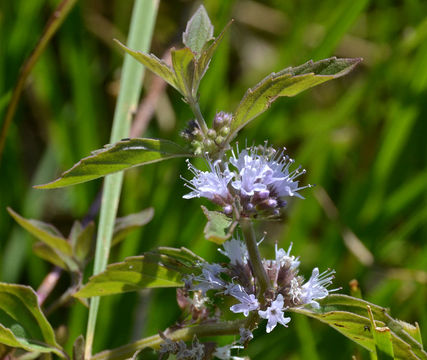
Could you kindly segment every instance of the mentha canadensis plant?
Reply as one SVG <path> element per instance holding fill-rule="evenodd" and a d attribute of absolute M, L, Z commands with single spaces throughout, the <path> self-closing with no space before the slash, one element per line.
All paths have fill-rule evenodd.
<path fill-rule="evenodd" d="M 304 170 L 282 149 L 276 149 L 268 143 L 241 148 L 233 142 L 238 132 L 280 97 L 294 96 L 306 89 L 348 74 L 361 60 L 332 58 L 288 68 L 269 75 L 246 92 L 233 113 L 219 111 L 211 122 L 206 120 L 198 101 L 200 83 L 228 26 L 215 39 L 214 28 L 202 5 L 189 21 L 183 36 L 184 48 L 171 50 L 172 66 L 153 55 L 131 49 L 118 42 L 122 49 L 177 90 L 193 112 L 194 118 L 181 133 L 185 146 L 166 139 L 128 138 L 110 144 L 81 160 L 57 180 L 35 187 L 45 189 L 58 188 L 80 183 L 135 167 L 174 158 L 187 158 L 189 172 L 182 174 L 182 182 L 189 190 L 183 197 L 192 201 L 204 198 L 210 201 L 212 209 L 203 208 L 207 221 L 205 237 L 219 245 L 219 251 L 224 257 L 220 264 L 202 258 L 189 249 L 162 247 L 105 267 L 110 248 L 119 242 L 126 232 L 149 221 L 154 214 L 150 209 L 108 222 L 102 211 L 95 256 L 95 274 L 84 285 L 82 279 L 87 264 L 92 258 L 91 245 L 94 223 L 84 226 L 77 221 L 67 238 L 50 225 L 34 220 L 25 219 L 10 209 L 10 213 L 18 223 L 41 241 L 36 248 L 36 254 L 71 274 L 72 285 L 54 304 L 55 309 L 74 297 L 84 302 L 91 297 L 89 323 L 86 338 L 80 337 L 76 340 L 72 357 L 80 359 L 125 359 L 130 357 L 149 358 L 155 350 L 159 359 L 243 359 L 245 348 L 254 337 L 254 330 L 259 328 L 268 333 L 281 326 L 292 328 L 292 314 L 297 313 L 322 321 L 371 352 L 373 359 L 427 359 L 427 353 L 423 350 L 419 328 L 392 318 L 384 308 L 354 297 L 338 294 L 339 287 L 333 284 L 335 270 L 314 268 L 307 279 L 298 271 L 302 260 L 292 253 L 292 243 L 286 250 L 276 243 L 274 258 L 263 256 L 262 238 L 255 230 L 254 223 L 281 218 L 291 198 L 301 201 L 312 194 L 303 180 Z M 94 336 L 98 302 L 97 297 L 157 287 L 177 287 L 176 299 L 185 319 L 147 338 L 93 355 L 91 349 Z M 0 329 L 0 342 L 10 348 L 22 349 L 35 354 L 53 353 L 62 358 L 69 358 L 56 339 L 53 329 L 38 304 L 40 300 L 31 288 L 12 284 L 0 284 L 1 307 L 7 315 Z M 108 177 L 105 184 L 103 210 L 115 218 L 117 198 L 120 190 L 121 178 Z M 218 341 L 222 335 L 235 335 L 235 340 L 225 345 Z M 199 169 L 194 163 L 193 158 L 202 158 L 206 166 Z"/>

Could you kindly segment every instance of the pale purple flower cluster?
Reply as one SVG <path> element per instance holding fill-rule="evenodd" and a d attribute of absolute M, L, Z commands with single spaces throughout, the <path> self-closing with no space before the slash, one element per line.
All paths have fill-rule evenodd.
<path fill-rule="evenodd" d="M 229 263 L 223 265 L 204 263 L 200 264 L 200 274 L 191 276 L 187 280 L 187 288 L 194 291 L 200 290 L 205 297 L 208 290 L 216 290 L 217 294 L 230 296 L 237 300 L 235 304 L 230 306 L 230 310 L 235 313 L 242 313 L 246 318 L 253 311 L 257 312 L 260 317 L 267 320 L 266 333 L 270 332 L 279 324 L 286 326 L 292 318 L 285 316 L 285 311 L 291 308 L 300 307 L 307 305 L 317 309 L 321 306 L 317 301 L 326 297 L 332 290 L 328 290 L 328 286 L 332 284 L 334 271 L 328 270 L 320 274 L 318 268 L 314 268 L 310 279 L 305 283 L 303 277 L 298 274 L 300 262 L 298 258 L 290 254 L 292 247 L 292 243 L 286 251 L 275 245 L 275 259 L 264 259 L 262 263 L 270 281 L 270 290 L 264 294 L 259 294 L 256 280 L 252 273 L 252 269 L 245 244 L 238 239 L 231 239 L 223 244 L 223 249 L 218 250 L 230 259 Z M 265 300 L 260 304 L 259 295 Z M 246 334 L 247 339 L 252 334 Z"/>
<path fill-rule="evenodd" d="M 194 175 L 193 180 L 187 180 L 187 185 L 192 191 L 183 198 L 204 197 L 223 207 L 225 214 L 231 214 L 233 207 L 238 207 L 239 212 L 246 216 L 263 214 L 271 216 L 279 214 L 279 209 L 286 205 L 286 198 L 293 197 L 303 198 L 299 191 L 312 185 L 299 186 L 298 177 L 306 172 L 299 167 L 293 170 L 289 169 L 295 161 L 284 154 L 285 149 L 278 152 L 266 146 L 259 148 L 255 147 L 248 148 L 239 152 L 238 148 L 232 151 L 232 155 L 225 163 L 218 160 L 213 163 L 208 159 L 209 171 L 204 172 L 197 169 L 189 163 L 189 169 Z"/>

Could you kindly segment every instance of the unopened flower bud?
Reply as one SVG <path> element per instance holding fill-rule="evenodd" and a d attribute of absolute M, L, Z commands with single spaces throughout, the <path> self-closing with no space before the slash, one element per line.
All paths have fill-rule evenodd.
<path fill-rule="evenodd" d="M 207 136 L 212 139 L 215 139 L 217 135 L 216 131 L 213 129 L 209 129 L 207 133 Z"/>
<path fill-rule="evenodd" d="M 223 112 L 221 111 L 216 114 L 214 120 L 214 128 L 218 129 L 229 124 L 231 122 L 232 118 L 232 114 Z"/>
<path fill-rule="evenodd" d="M 223 209 L 225 214 L 228 215 L 230 215 L 231 214 L 233 209 L 231 205 L 225 205 Z"/>
<path fill-rule="evenodd" d="M 205 151 L 208 151 L 213 149 L 215 145 L 215 143 L 210 139 L 205 139 L 204 142 L 204 147 Z"/>
<path fill-rule="evenodd" d="M 277 200 L 276 200 L 272 198 L 271 198 L 267 200 L 266 203 L 268 207 L 275 208 L 278 204 Z"/>
<path fill-rule="evenodd" d="M 220 134 L 223 136 L 227 136 L 229 134 L 230 130 L 231 129 L 227 126 L 223 126 L 220 130 Z"/>
<path fill-rule="evenodd" d="M 222 144 L 225 140 L 226 139 L 222 136 L 217 136 L 215 140 L 216 143 L 218 144 Z"/>

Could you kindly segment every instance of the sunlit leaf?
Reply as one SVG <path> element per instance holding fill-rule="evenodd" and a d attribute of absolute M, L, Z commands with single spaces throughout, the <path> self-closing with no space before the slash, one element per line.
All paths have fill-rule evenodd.
<path fill-rule="evenodd" d="M 46 189 L 64 187 L 88 181 L 113 173 L 135 167 L 178 157 L 191 157 L 192 155 L 176 143 L 166 140 L 139 138 L 133 139 L 124 139 L 112 145 L 107 145 L 102 149 L 95 151 L 92 155 L 81 160 L 70 169 L 63 173 L 61 177 L 49 183 L 41 185 L 36 185 L 35 188 L 39 188 Z"/>
<path fill-rule="evenodd" d="M 311 308 L 294 308 L 289 310 L 300 313 L 319 320 L 329 325 L 344 335 L 372 352 L 375 352 L 375 344 L 372 333 L 371 322 L 368 315 L 368 310 L 367 306 L 370 306 L 373 316 L 378 327 L 389 327 L 393 346 L 394 358 L 403 360 L 412 359 L 412 360 L 427 359 L 427 353 L 423 350 L 422 345 L 407 333 L 399 321 L 391 318 L 385 309 L 370 303 L 363 300 L 344 295 L 331 295 L 320 301 L 320 309 L 316 310 Z"/>
<path fill-rule="evenodd" d="M 184 273 L 188 273 L 188 269 L 184 269 L 184 266 L 170 257 L 154 253 L 148 253 L 141 256 L 129 257 L 122 262 L 109 265 L 103 273 L 94 276 L 90 278 L 88 283 L 79 291 L 74 295 L 77 297 L 87 297 L 108 295 L 140 290 L 144 288 L 169 287 L 179 287 L 183 286 L 182 277 Z"/>
<path fill-rule="evenodd" d="M 138 61 L 164 80 L 179 91 L 178 85 L 177 84 L 175 75 L 172 69 L 162 60 L 158 58 L 152 54 L 149 55 L 141 52 L 130 49 L 117 40 L 114 41 L 126 52 L 132 56 Z"/>
<path fill-rule="evenodd" d="M 183 35 L 183 43 L 189 48 L 196 54 L 196 58 L 198 58 L 204 46 L 208 41 L 212 39 L 214 28 L 205 9 L 203 5 L 201 5 L 196 12 L 187 23 L 186 29 Z"/>
<path fill-rule="evenodd" d="M 194 54 L 187 48 L 177 50 L 172 48 L 171 54 L 173 67 L 175 73 L 177 85 L 180 91 L 184 96 L 188 98 L 192 95 L 192 89 L 194 69 Z"/>
<path fill-rule="evenodd" d="M 310 61 L 297 67 L 289 67 L 277 73 L 273 73 L 269 75 L 252 88 L 248 90 L 239 104 L 230 127 L 231 129 L 230 139 L 234 137 L 240 129 L 257 116 L 267 110 L 270 106 L 278 97 L 285 96 L 291 97 L 296 95 L 302 91 L 330 80 L 338 78 L 345 75 L 351 71 L 361 60 L 360 58 L 341 59 L 333 58 L 323 60 L 316 62 Z"/>
<path fill-rule="evenodd" d="M 228 239 L 231 237 L 237 223 L 235 222 L 223 213 L 215 211 L 210 211 L 202 206 L 203 211 L 208 220 L 208 221 L 204 229 L 205 238 L 210 241 L 214 242 L 220 245 L 224 243 Z"/>
<path fill-rule="evenodd" d="M 41 311 L 37 301 L 37 297 L 34 291 L 28 286 L 0 283 L 0 343 L 8 346 L 21 348 L 31 352 L 37 352 L 44 353 L 53 352 L 62 357 L 64 357 L 60 347 L 56 342 L 53 329 Z"/>
<path fill-rule="evenodd" d="M 71 257 L 72 252 L 71 245 L 67 241 L 56 228 L 51 225 L 37 220 L 31 219 L 25 219 L 10 208 L 7 209 L 9 213 L 16 221 L 20 225 L 39 240 L 54 249 L 57 249 L 65 255 L 70 255 Z"/>
<path fill-rule="evenodd" d="M 115 222 L 114 230 L 112 242 L 112 246 L 115 245 L 125 238 L 127 234 L 136 229 L 148 223 L 153 218 L 154 214 L 154 208 L 149 208 L 137 213 L 131 214 L 121 218 L 117 218 Z"/>

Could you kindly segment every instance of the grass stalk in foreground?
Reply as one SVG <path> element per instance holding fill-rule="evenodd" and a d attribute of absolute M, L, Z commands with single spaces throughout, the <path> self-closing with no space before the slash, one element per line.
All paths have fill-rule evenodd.
<path fill-rule="evenodd" d="M 134 110 L 136 110 L 141 89 L 144 69 L 142 65 L 128 55 L 125 55 L 119 94 L 114 116 L 110 142 L 112 143 L 128 136 Z M 97 239 L 94 268 L 94 275 L 102 272 L 106 267 L 108 260 L 114 222 L 118 206 L 123 177 L 123 172 L 105 177 Z M 128 46 L 144 52 L 148 51 L 150 44 L 158 6 L 158 0 L 135 0 L 132 16 L 128 39 Z M 85 350 L 85 360 L 91 357 L 96 321 L 99 305 L 99 298 L 92 298 L 90 305 Z"/>
<path fill-rule="evenodd" d="M 8 131 L 13 118 L 21 95 L 28 77 L 47 45 L 51 39 L 68 15 L 78 0 L 63 0 L 58 6 L 50 17 L 43 33 L 34 49 L 22 67 L 15 87 L 12 93 L 11 99 L 3 122 L 0 134 L 0 162 L 5 145 Z"/>

